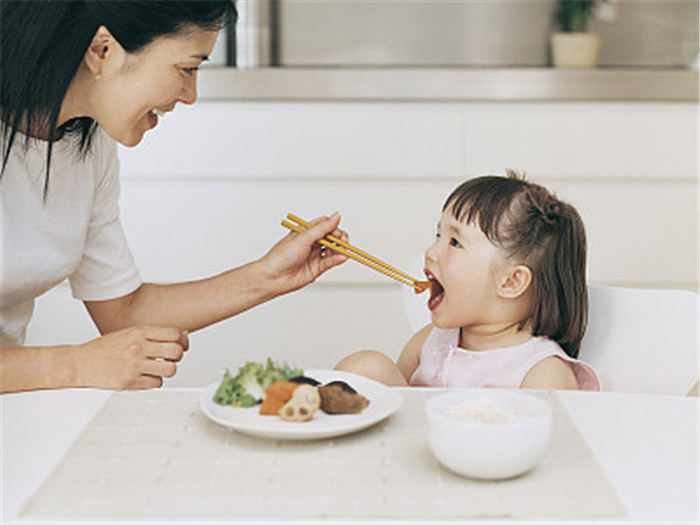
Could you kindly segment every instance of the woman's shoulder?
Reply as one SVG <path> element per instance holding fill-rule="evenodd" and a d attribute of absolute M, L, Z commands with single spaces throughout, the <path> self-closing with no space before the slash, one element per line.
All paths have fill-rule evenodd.
<path fill-rule="evenodd" d="M 100 188 L 106 184 L 110 186 L 117 184 L 120 168 L 116 141 L 109 136 L 101 127 L 97 126 L 92 137 L 90 147 L 85 158 L 86 163 L 89 165 L 87 167 L 92 173 L 96 183 Z"/>
<path fill-rule="evenodd" d="M 116 156 L 117 152 L 117 142 L 109 136 L 101 126 L 97 126 L 92 137 L 91 152 L 93 154 L 99 158 L 108 155 L 112 155 Z"/>

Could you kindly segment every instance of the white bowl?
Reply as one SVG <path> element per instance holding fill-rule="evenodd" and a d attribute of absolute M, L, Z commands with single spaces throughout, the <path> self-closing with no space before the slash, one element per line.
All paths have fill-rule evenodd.
<path fill-rule="evenodd" d="M 426 406 L 430 449 L 440 463 L 457 474 L 480 479 L 504 479 L 521 475 L 535 466 L 542 458 L 550 441 L 552 412 L 549 403 L 528 394 L 492 389 L 469 389 L 437 396 L 427 401 Z"/>

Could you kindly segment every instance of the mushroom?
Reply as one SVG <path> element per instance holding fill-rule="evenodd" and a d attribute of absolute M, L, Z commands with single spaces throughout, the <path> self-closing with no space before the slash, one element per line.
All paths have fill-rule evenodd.
<path fill-rule="evenodd" d="M 331 414 L 354 414 L 362 412 L 370 403 L 369 399 L 355 392 L 353 388 L 348 386 L 352 391 L 345 390 L 342 385 L 328 383 L 330 384 L 318 387 L 319 393 L 321 397 L 321 409 L 325 412 Z"/>
<path fill-rule="evenodd" d="M 318 409 L 321 403 L 320 395 L 317 388 L 307 384 L 302 384 L 295 389 L 290 400 L 279 410 L 279 414 L 284 420 L 301 422 L 310 420 Z"/>

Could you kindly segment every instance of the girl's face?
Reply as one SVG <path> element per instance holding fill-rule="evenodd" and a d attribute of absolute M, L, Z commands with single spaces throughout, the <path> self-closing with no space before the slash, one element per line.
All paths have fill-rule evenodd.
<path fill-rule="evenodd" d="M 176 36 L 164 36 L 156 39 L 138 53 L 127 54 L 113 38 L 107 52 L 112 54 L 104 62 L 99 78 L 95 80 L 91 92 L 91 115 L 112 138 L 126 146 L 134 146 L 140 142 L 145 132 L 155 127 L 160 117 L 173 109 L 178 102 L 193 104 L 197 98 L 196 85 L 198 67 L 211 53 L 219 31 L 212 31 L 193 26 L 190 30 Z"/>
<path fill-rule="evenodd" d="M 459 222 L 448 208 L 442 215 L 437 228 L 436 240 L 427 250 L 425 256 L 425 273 L 432 282 L 431 294 L 428 304 L 434 326 L 442 328 L 474 327 L 492 322 L 497 300 L 498 277 L 506 262 L 501 250 L 490 241 L 477 225 Z"/>

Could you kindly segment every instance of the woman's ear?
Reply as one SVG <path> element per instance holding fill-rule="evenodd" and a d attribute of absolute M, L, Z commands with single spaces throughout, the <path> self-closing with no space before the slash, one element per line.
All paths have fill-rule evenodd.
<path fill-rule="evenodd" d="M 109 31 L 105 26 L 100 26 L 97 30 L 84 57 L 84 61 L 90 72 L 96 79 L 100 79 L 104 65 L 111 55 L 116 43 L 116 41 Z"/>
<path fill-rule="evenodd" d="M 523 295 L 527 290 L 532 281 L 532 272 L 530 268 L 524 265 L 510 266 L 507 272 L 501 280 L 498 291 L 501 297 L 509 299 L 514 299 Z"/>

